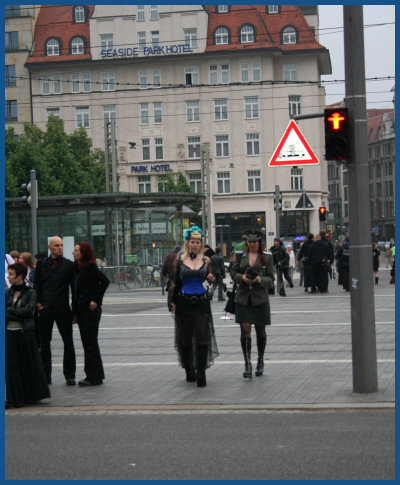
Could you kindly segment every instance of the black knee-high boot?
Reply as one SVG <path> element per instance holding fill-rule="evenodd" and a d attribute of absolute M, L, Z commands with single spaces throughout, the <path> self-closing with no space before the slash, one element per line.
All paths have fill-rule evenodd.
<path fill-rule="evenodd" d="M 245 338 L 241 338 L 241 344 L 245 362 L 245 370 L 243 373 L 243 377 L 246 378 L 252 378 L 252 374 L 251 353 L 251 340 L 250 336 Z"/>
<path fill-rule="evenodd" d="M 186 372 L 186 381 L 191 382 L 195 382 L 196 380 L 196 373 L 194 368 L 192 347 L 190 346 L 183 346 L 181 350 L 182 362 Z"/>
<path fill-rule="evenodd" d="M 206 373 L 205 373 L 207 365 L 208 349 L 208 345 L 197 345 L 197 385 L 198 387 L 202 387 L 206 386 Z"/>
<path fill-rule="evenodd" d="M 256 376 L 261 376 L 263 375 L 264 365 L 264 360 L 263 360 L 265 348 L 266 347 L 267 337 L 262 337 L 257 335 L 257 340 L 258 356 L 257 365 L 255 373 Z"/>

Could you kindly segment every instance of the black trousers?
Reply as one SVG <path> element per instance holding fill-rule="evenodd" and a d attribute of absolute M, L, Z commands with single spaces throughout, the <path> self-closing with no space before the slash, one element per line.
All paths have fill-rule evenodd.
<path fill-rule="evenodd" d="M 329 278 L 329 274 L 327 271 L 323 270 L 320 263 L 316 264 L 312 265 L 313 270 L 314 286 L 317 286 L 320 292 L 324 292 L 328 291 Z"/>
<path fill-rule="evenodd" d="M 77 313 L 79 329 L 84 351 L 84 369 L 87 379 L 91 382 L 97 383 L 102 381 L 105 378 L 102 360 L 98 343 L 98 333 L 102 310 L 101 307 L 97 307 L 94 311 L 88 310 Z"/>
<path fill-rule="evenodd" d="M 52 338 L 52 332 L 55 321 L 63 341 L 64 346 L 63 365 L 63 371 L 65 379 L 74 379 L 76 370 L 76 362 L 74 345 L 73 341 L 72 320 L 72 314 L 70 306 L 56 309 L 51 307 L 42 309 L 38 313 L 38 322 L 40 346 L 40 353 L 45 373 L 48 379 L 51 379 L 52 367 L 51 342 Z"/>

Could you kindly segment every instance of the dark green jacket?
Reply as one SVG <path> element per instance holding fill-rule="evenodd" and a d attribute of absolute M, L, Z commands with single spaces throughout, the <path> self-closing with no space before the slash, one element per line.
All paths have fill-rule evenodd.
<path fill-rule="evenodd" d="M 247 252 L 237 252 L 230 272 L 232 279 L 237 285 L 235 300 L 236 303 L 246 305 L 251 295 L 251 299 L 252 305 L 258 305 L 269 301 L 268 288 L 272 288 L 274 283 L 274 272 L 272 255 L 268 252 L 263 252 L 266 262 L 265 266 L 262 266 L 260 256 L 258 256 L 252 269 L 261 275 L 261 282 L 252 284 L 250 290 L 250 286 L 242 281 L 242 275 L 246 273 L 246 271 L 249 266 L 249 261 Z"/>

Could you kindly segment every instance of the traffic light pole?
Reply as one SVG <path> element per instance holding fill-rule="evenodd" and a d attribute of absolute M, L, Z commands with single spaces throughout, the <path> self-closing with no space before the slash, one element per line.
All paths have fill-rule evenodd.
<path fill-rule="evenodd" d="M 343 5 L 346 94 L 346 106 L 349 112 L 350 130 L 350 158 L 347 166 L 349 178 L 349 209 L 350 255 L 351 308 L 353 370 L 353 391 L 360 393 L 370 393 L 378 391 L 374 296 L 370 229 L 371 225 L 368 166 L 366 104 L 363 20 L 363 5 Z"/>
<path fill-rule="evenodd" d="M 279 202 L 280 193 L 280 189 L 279 185 L 275 185 L 275 203 L 276 223 L 276 235 L 275 237 L 279 238 L 280 236 L 280 210 L 281 210 Z"/>
<path fill-rule="evenodd" d="M 30 170 L 31 197 L 31 226 L 32 248 L 32 255 L 34 258 L 37 253 L 37 210 L 38 196 L 36 176 L 36 170 Z"/>

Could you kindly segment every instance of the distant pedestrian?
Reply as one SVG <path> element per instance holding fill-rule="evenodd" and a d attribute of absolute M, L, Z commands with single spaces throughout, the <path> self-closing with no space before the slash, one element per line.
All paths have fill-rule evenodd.
<path fill-rule="evenodd" d="M 23 263 L 27 268 L 27 275 L 25 281 L 26 285 L 33 288 L 34 284 L 34 282 L 35 266 L 34 266 L 32 254 L 28 252 L 22 252 L 19 257 L 19 262 Z"/>
<path fill-rule="evenodd" d="M 271 254 L 272 253 L 274 265 L 276 270 L 277 278 L 277 292 L 282 296 L 286 296 L 283 280 L 283 275 L 289 284 L 291 289 L 293 288 L 293 284 L 289 274 L 289 256 L 282 241 L 278 238 L 274 238 L 273 245 L 270 249 Z"/>
<path fill-rule="evenodd" d="M 295 271 L 296 267 L 295 253 L 294 252 L 291 245 L 288 245 L 287 248 L 287 252 L 289 256 L 289 276 L 292 281 L 293 281 L 293 275 Z"/>
<path fill-rule="evenodd" d="M 303 266 L 304 278 L 304 282 L 305 292 L 308 292 L 308 288 L 310 288 L 311 292 L 314 293 L 316 292 L 316 288 L 313 276 L 311 261 L 309 254 L 312 243 L 313 245 L 314 234 L 311 233 L 307 235 L 306 241 L 302 245 L 298 254 L 298 260 L 299 264 Z"/>
<path fill-rule="evenodd" d="M 209 294 L 211 300 L 216 289 L 218 286 L 218 301 L 225 301 L 225 298 L 223 296 L 223 280 L 225 277 L 225 272 L 224 259 L 221 255 L 221 248 L 217 246 L 216 250 L 216 254 L 211 257 L 211 266 L 214 279 L 212 283 L 211 288 Z"/>
<path fill-rule="evenodd" d="M 329 273 L 329 269 L 334 261 L 333 248 L 326 238 L 326 231 L 321 230 L 318 236 L 314 241 L 310 248 L 309 257 L 310 257 L 314 281 L 314 285 L 317 286 L 320 293 L 328 293 Z"/>
<path fill-rule="evenodd" d="M 350 291 L 349 273 L 350 257 L 349 259 L 350 253 L 350 240 L 347 235 L 339 248 L 336 253 L 335 259 L 337 260 L 339 276 L 339 280 L 343 287 L 346 291 Z"/>
<path fill-rule="evenodd" d="M 375 280 L 375 284 L 378 285 L 379 279 L 379 269 L 381 262 L 381 255 L 380 250 L 377 243 L 375 242 L 373 243 L 372 244 L 372 255 L 373 269 Z"/>
<path fill-rule="evenodd" d="M 55 321 L 63 341 L 64 346 L 63 371 L 67 385 L 76 385 L 75 378 L 76 364 L 72 325 L 72 314 L 69 301 L 69 289 L 72 283 L 73 262 L 63 257 L 63 241 L 58 235 L 50 238 L 48 246 L 50 252 L 50 256 L 39 261 L 36 267 L 34 286 L 37 296 L 38 321 L 40 344 L 40 353 L 49 385 L 51 383 L 52 365 L 51 344 L 53 327 Z"/>
<path fill-rule="evenodd" d="M 181 245 L 177 245 L 174 250 L 173 252 L 169 253 L 166 257 L 162 266 L 161 272 L 164 277 L 166 280 L 166 290 L 168 290 L 170 279 L 173 272 L 173 265 L 178 253 L 179 253 L 181 249 Z"/>
<path fill-rule="evenodd" d="M 102 303 L 104 294 L 110 282 L 108 278 L 98 268 L 92 247 L 87 242 L 78 242 L 74 248 L 73 255 L 74 259 L 72 293 L 72 310 L 74 323 L 78 323 L 84 352 L 84 369 L 86 377 L 78 382 L 79 387 L 101 385 L 105 377 L 102 360 L 98 343 L 98 333 L 102 310 Z"/>
<path fill-rule="evenodd" d="M 14 263 L 9 266 L 8 270 L 9 280 L 11 287 L 6 290 L 5 297 L 5 375 L 6 397 L 5 408 L 22 406 L 51 397 L 39 354 L 35 332 L 34 316 L 36 307 L 36 294 L 35 290 L 25 285 L 24 281 L 27 273 L 27 267 L 21 263 Z"/>

